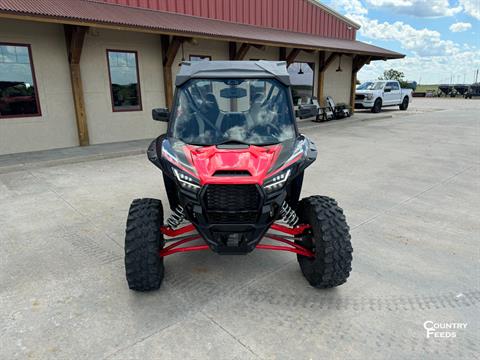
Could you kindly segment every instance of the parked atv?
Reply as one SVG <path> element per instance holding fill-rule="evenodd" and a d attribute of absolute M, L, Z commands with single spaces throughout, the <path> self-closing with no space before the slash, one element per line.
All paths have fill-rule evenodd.
<path fill-rule="evenodd" d="M 147 291 L 159 289 L 164 276 L 164 258 L 175 253 L 209 249 L 220 254 L 246 254 L 256 249 L 296 252 L 302 273 L 313 287 L 328 288 L 344 284 L 351 270 L 352 250 L 348 225 L 342 210 L 334 199 L 324 196 L 312 196 L 299 200 L 305 170 L 317 158 L 317 150 L 313 142 L 299 132 L 296 125 L 290 88 L 290 81 L 285 62 L 247 61 L 184 62 L 176 79 L 176 92 L 172 113 L 165 109 L 154 109 L 152 113 L 154 120 L 169 121 L 167 133 L 152 142 L 148 150 L 148 159 L 162 170 L 169 203 L 172 213 L 166 221 L 161 201 L 154 199 L 135 199 L 131 205 L 126 226 L 125 255 L 126 276 L 130 290 Z M 263 239 L 274 240 L 282 245 L 266 244 Z M 200 244 L 185 245 L 198 239 Z"/>

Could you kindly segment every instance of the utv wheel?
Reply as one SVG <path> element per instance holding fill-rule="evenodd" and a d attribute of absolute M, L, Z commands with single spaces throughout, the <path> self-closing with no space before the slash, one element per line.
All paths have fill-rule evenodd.
<path fill-rule="evenodd" d="M 379 97 L 378 99 L 376 99 L 373 106 L 371 110 L 372 113 L 377 113 L 381 112 L 382 106 L 382 101 Z"/>
<path fill-rule="evenodd" d="M 303 274 L 312 286 L 318 288 L 329 288 L 338 286 L 346 282 L 351 270 L 352 252 L 353 251 L 350 239 L 349 228 L 342 210 L 334 199 L 323 196 L 312 196 L 301 200 L 298 209 L 298 213 L 301 222 L 311 225 L 311 229 L 299 239 L 295 242 L 315 252 L 315 258 L 311 258 L 300 255 L 296 255 Z"/>
<path fill-rule="evenodd" d="M 160 228 L 163 224 L 163 210 L 161 201 L 154 199 L 135 199 L 130 206 L 126 227 L 125 248 L 125 264 L 127 281 L 130 289 L 137 291 L 149 291 L 159 289 L 164 276 L 164 270 L 163 259 L 159 255 L 159 251 L 163 248 L 164 240 Z"/>
<path fill-rule="evenodd" d="M 399 109 L 403 111 L 407 110 L 409 105 L 409 101 L 408 97 L 405 97 L 400 105 L 399 104 Z"/>

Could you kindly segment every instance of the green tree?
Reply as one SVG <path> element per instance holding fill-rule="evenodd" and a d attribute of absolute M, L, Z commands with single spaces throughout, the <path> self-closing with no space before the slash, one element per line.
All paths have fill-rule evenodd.
<path fill-rule="evenodd" d="M 404 73 L 398 70 L 393 69 L 389 69 L 384 71 L 383 76 L 379 77 L 379 80 L 397 80 L 400 84 L 404 88 L 407 84 Z"/>

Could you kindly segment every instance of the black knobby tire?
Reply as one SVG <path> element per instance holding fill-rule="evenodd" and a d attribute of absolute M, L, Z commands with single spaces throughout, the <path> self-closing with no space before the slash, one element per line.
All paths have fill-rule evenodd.
<path fill-rule="evenodd" d="M 409 98 L 407 97 L 405 97 L 400 105 L 399 104 L 399 109 L 403 111 L 407 110 L 409 105 Z"/>
<path fill-rule="evenodd" d="M 379 98 L 378 97 L 375 101 L 373 106 L 371 110 L 372 113 L 377 113 L 381 112 L 382 106 L 382 100 Z"/>
<path fill-rule="evenodd" d="M 296 255 L 303 274 L 312 286 L 319 288 L 329 288 L 338 286 L 346 282 L 351 270 L 352 252 L 351 237 L 349 233 L 349 228 L 342 210 L 334 199 L 323 196 L 313 196 L 302 199 L 298 207 L 298 213 L 301 222 L 311 225 L 311 229 L 298 240 L 297 243 L 310 249 L 314 252 L 316 258 L 311 258 L 300 255 Z"/>
<path fill-rule="evenodd" d="M 152 199 L 137 199 L 133 201 L 130 207 L 126 226 L 125 249 L 125 265 L 127 281 L 130 289 L 137 291 L 149 291 L 158 289 L 162 282 L 164 275 L 164 270 L 163 259 L 159 255 L 159 251 L 163 248 L 164 240 L 160 228 L 163 224 L 163 208 L 160 200 Z"/>

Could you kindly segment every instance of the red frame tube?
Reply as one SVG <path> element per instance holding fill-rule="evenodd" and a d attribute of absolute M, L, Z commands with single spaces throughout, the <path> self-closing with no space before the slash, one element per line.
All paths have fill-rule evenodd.
<path fill-rule="evenodd" d="M 289 245 L 287 246 L 282 246 L 266 244 L 257 244 L 256 249 L 291 252 L 308 257 L 315 257 L 315 254 L 310 250 L 290 240 L 288 240 L 277 235 L 267 233 L 264 237 Z M 188 236 L 180 240 L 172 239 L 169 241 L 176 241 L 164 248 L 159 252 L 159 256 L 164 257 L 181 252 L 186 252 L 208 250 L 209 246 L 205 244 L 192 246 L 178 247 L 184 244 L 201 238 L 200 234 L 193 234 L 192 236 Z M 272 224 L 271 229 L 289 234 L 290 235 L 301 235 L 305 230 L 310 228 L 310 225 L 304 224 L 299 225 L 293 228 L 278 224 Z M 187 233 L 196 230 L 192 223 L 176 230 L 164 226 L 160 229 L 163 234 L 169 237 L 173 237 Z"/>
<path fill-rule="evenodd" d="M 315 257 L 314 253 L 310 250 L 292 241 L 288 240 L 276 235 L 267 233 L 265 237 L 291 246 L 289 247 L 270 245 L 259 244 L 255 247 L 258 249 L 280 250 L 292 252 L 308 257 Z"/>
<path fill-rule="evenodd" d="M 311 228 L 311 226 L 307 224 L 301 224 L 294 227 L 288 227 L 284 225 L 273 223 L 270 228 L 273 230 L 279 231 L 293 236 L 303 234 L 306 230 Z"/>
<path fill-rule="evenodd" d="M 306 249 L 300 249 L 292 247 L 286 246 L 269 245 L 265 244 L 258 244 L 255 249 L 261 249 L 279 251 L 283 251 L 295 253 L 301 255 L 308 257 L 314 257 L 314 255 L 310 250 Z"/>
<path fill-rule="evenodd" d="M 195 230 L 194 224 L 190 224 L 185 226 L 178 229 L 173 229 L 169 227 L 163 225 L 160 229 L 162 233 L 163 234 L 169 237 L 174 237 L 185 234 L 191 232 Z"/>

